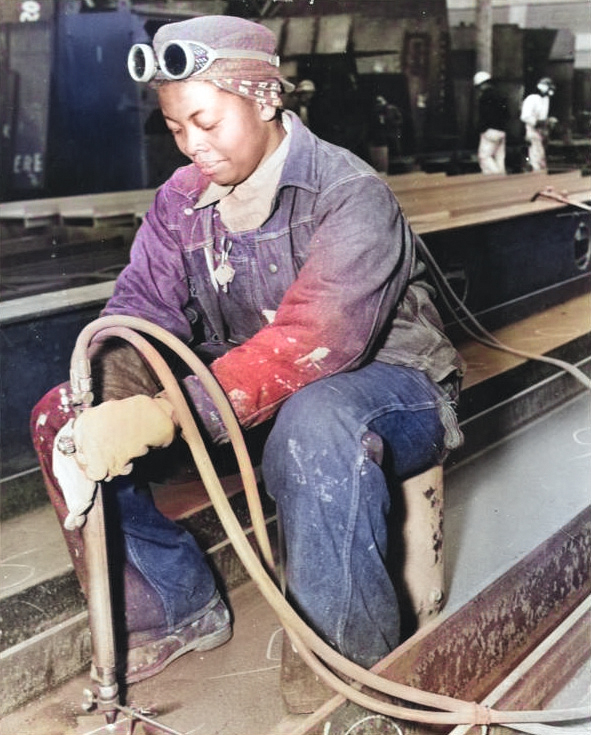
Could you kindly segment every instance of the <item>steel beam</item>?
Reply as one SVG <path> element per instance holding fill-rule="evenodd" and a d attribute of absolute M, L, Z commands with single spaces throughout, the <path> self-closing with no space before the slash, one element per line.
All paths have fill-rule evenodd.
<path fill-rule="evenodd" d="M 496 687 L 591 594 L 591 506 L 575 518 L 455 613 L 442 617 L 421 629 L 375 667 L 385 678 L 428 691 L 480 702 Z M 499 708 L 534 709 L 542 707 L 589 655 L 589 619 L 587 615 L 533 670 L 532 674 L 499 702 Z M 336 697 L 297 727 L 298 735 L 324 733 L 330 721 L 329 735 L 345 733 L 351 722 L 351 705 L 344 705 L 342 698 Z M 441 735 L 453 729 L 396 721 L 398 735 Z M 367 726 L 374 732 L 394 732 L 387 723 L 375 721 Z M 363 735 L 358 725 L 354 735 Z"/>

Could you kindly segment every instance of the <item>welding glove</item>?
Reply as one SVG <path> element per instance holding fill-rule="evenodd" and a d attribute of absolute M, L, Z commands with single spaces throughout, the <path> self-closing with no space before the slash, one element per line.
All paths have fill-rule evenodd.
<path fill-rule="evenodd" d="M 176 428 L 173 418 L 173 406 L 162 393 L 155 397 L 144 395 L 138 395 L 120 400 L 107 401 L 95 407 L 88 408 L 79 415 L 74 422 L 73 435 L 76 450 L 74 456 L 88 479 L 94 481 L 109 480 L 116 476 L 128 474 L 132 471 L 131 459 L 147 454 L 150 448 L 163 447 L 170 445 L 175 437 Z"/>
<path fill-rule="evenodd" d="M 66 454 L 59 448 L 62 442 L 73 440 L 73 419 L 70 419 L 58 433 L 54 442 L 52 454 L 52 469 L 62 491 L 69 512 L 64 522 L 65 529 L 71 531 L 81 527 L 85 523 L 86 513 L 92 505 L 97 485 L 95 481 L 88 479 L 76 461 L 74 454 Z"/>

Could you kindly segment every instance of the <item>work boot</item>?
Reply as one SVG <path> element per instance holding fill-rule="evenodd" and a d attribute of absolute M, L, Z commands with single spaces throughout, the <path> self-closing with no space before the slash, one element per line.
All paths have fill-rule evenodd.
<path fill-rule="evenodd" d="M 142 642 L 134 646 L 134 634 L 129 635 L 129 648 L 127 652 L 125 671 L 121 671 L 121 677 L 129 684 L 137 683 L 157 674 L 182 655 L 191 651 L 208 651 L 220 646 L 231 638 L 232 630 L 230 612 L 217 591 L 210 602 L 191 618 L 166 635 L 153 640 L 145 640 L 146 634 L 141 635 Z M 91 670 L 91 678 L 98 680 L 93 663 Z"/>

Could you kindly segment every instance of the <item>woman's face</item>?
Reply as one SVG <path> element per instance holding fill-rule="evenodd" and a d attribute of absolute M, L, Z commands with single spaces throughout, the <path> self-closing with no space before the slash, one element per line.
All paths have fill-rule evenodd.
<path fill-rule="evenodd" d="M 189 79 L 177 82 L 167 82 L 158 88 L 158 97 L 165 121 L 182 153 L 189 157 L 198 168 L 215 183 L 222 185 L 236 185 L 242 182 L 277 148 L 284 134 L 282 125 L 275 118 L 274 108 L 217 88 L 211 83 Z"/>

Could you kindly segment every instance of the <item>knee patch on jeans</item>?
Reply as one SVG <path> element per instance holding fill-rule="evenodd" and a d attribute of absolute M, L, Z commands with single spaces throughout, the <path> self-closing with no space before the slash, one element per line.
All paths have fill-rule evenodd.
<path fill-rule="evenodd" d="M 395 475 L 400 479 L 411 477 L 436 464 L 440 464 L 446 452 L 445 443 L 445 429 L 441 422 L 438 408 L 432 408 L 415 411 L 394 411 L 371 423 L 370 430 L 377 432 L 384 442 L 385 455 L 392 464 Z"/>

